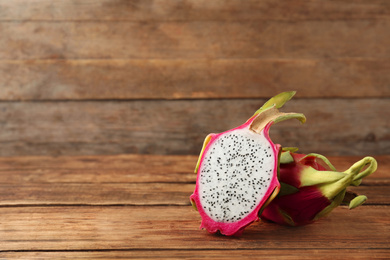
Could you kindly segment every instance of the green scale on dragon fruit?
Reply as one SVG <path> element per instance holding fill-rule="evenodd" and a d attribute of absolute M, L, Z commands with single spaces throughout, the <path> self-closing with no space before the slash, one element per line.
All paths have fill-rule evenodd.
<path fill-rule="evenodd" d="M 192 204 L 198 211 L 202 218 L 201 227 L 212 233 L 218 232 L 228 236 L 239 236 L 248 225 L 259 219 L 259 214 L 263 209 L 278 193 L 280 186 L 277 177 L 280 152 L 280 145 L 272 143 L 268 133 L 272 124 L 288 119 L 295 118 L 304 123 L 305 119 L 304 115 L 299 113 L 282 113 L 278 109 L 291 99 L 295 92 L 283 92 L 269 100 L 242 125 L 222 133 L 208 135 L 204 142 L 195 171 L 197 175 L 196 187 L 190 198 Z"/>
<path fill-rule="evenodd" d="M 354 208 L 362 204 L 366 201 L 367 197 L 363 195 L 358 195 L 347 190 L 347 186 L 359 186 L 363 178 L 375 172 L 377 168 L 377 163 L 375 159 L 371 157 L 366 157 L 355 163 L 347 170 L 343 172 L 337 171 L 327 158 L 321 155 L 313 153 L 308 155 L 295 153 L 297 148 L 283 151 L 280 160 L 280 167 L 279 180 L 281 184 L 281 190 L 275 199 L 266 207 L 262 213 L 261 218 L 284 225 L 298 226 L 302 225 L 309 224 L 327 215 L 334 209 L 342 204 L 349 204 L 350 209 Z"/>

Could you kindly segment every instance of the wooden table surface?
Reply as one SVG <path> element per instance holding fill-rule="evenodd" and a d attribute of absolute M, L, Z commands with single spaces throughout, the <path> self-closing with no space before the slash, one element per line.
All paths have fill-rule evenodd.
<path fill-rule="evenodd" d="M 275 259 L 359 259 L 390 258 L 390 156 L 376 156 L 379 166 L 377 172 L 365 179 L 362 185 L 352 190 L 368 196 L 366 204 L 353 210 L 342 207 L 337 208 L 331 215 L 313 224 L 301 227 L 286 227 L 264 222 L 257 222 L 248 227 L 241 237 L 236 238 L 213 235 L 199 229 L 200 215 L 190 206 L 189 197 L 195 186 L 195 175 L 193 171 L 197 156 L 119 155 L 114 156 L 37 157 L 0 157 L 0 258 L 56 259 L 61 258 L 78 259 L 145 258 L 190 259 L 234 259 L 238 257 Z M 331 161 L 342 171 L 362 157 L 330 157 Z"/>

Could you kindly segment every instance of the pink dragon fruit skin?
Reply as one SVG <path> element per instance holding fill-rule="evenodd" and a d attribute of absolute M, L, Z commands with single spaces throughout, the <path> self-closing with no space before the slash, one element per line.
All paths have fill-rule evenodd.
<path fill-rule="evenodd" d="M 288 152 L 282 154 L 280 162 L 280 172 L 279 179 L 281 183 L 281 190 L 277 197 L 266 207 L 260 217 L 283 225 L 299 226 L 311 223 L 329 214 L 331 211 L 342 203 L 350 203 L 350 208 L 356 207 L 362 204 L 366 200 L 366 196 L 358 196 L 347 191 L 346 188 L 351 185 L 356 186 L 360 184 L 362 179 L 375 171 L 377 167 L 375 159 L 371 157 L 366 157 L 356 163 L 344 172 L 338 172 L 330 162 L 323 156 L 316 154 L 311 154 L 307 155 Z M 369 166 L 364 170 L 362 169 L 366 166 Z"/>
<path fill-rule="evenodd" d="M 229 236 L 239 236 L 248 225 L 259 219 L 259 214 L 267 203 L 277 195 L 280 186 L 277 178 L 278 160 L 280 153 L 280 145 L 274 144 L 268 134 L 270 126 L 274 123 L 294 117 L 304 123 L 305 119 L 302 114 L 290 113 L 282 113 L 277 110 L 296 93 L 294 92 L 284 92 L 271 99 L 249 119 L 243 125 L 219 134 L 211 134 L 206 137 L 195 171 L 197 175 L 196 187 L 190 198 L 192 204 L 198 211 L 202 219 L 200 228 L 204 228 L 211 233 L 219 233 Z"/>

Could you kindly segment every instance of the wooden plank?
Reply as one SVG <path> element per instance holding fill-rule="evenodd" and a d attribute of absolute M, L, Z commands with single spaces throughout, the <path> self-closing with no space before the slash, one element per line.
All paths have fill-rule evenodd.
<path fill-rule="evenodd" d="M 198 156 L 168 155 L 152 155 L 128 154 L 126 155 L 63 156 L 59 157 L 43 156 L 0 157 L 0 183 L 5 184 L 20 184 L 26 183 L 35 184 L 40 183 L 47 184 L 54 183 L 58 184 L 69 183 L 87 184 L 96 183 L 96 184 L 107 183 L 111 184 L 116 183 L 195 183 L 197 175 L 193 173 Z M 363 185 L 370 186 L 390 185 L 390 155 L 383 155 L 381 156 L 375 156 L 379 166 L 376 172 L 364 179 Z M 333 165 L 340 171 L 346 170 L 354 163 L 363 158 L 362 156 L 327 156 Z"/>
<path fill-rule="evenodd" d="M 0 134 L 1 156 L 24 155 L 79 155 L 132 153 L 149 154 L 198 154 L 204 139 L 208 133 L 225 131 L 244 123 L 265 100 L 236 100 L 152 101 L 104 102 L 12 102 L 0 103 L 0 115 L 1 129 Z M 295 121 L 286 121 L 274 126 L 271 130 L 271 137 L 274 141 L 283 145 L 300 147 L 303 153 L 315 152 L 327 155 L 380 155 L 390 154 L 390 122 L 383 118 L 390 118 L 389 103 L 387 99 L 353 99 L 349 100 L 339 99 L 296 99 L 287 104 L 283 111 L 304 112 L 307 117 L 307 122 L 304 126 Z"/>
<path fill-rule="evenodd" d="M 0 253 L 0 257 L 7 259 L 20 259 L 24 258 L 33 259 L 71 259 L 75 260 L 88 259 L 119 259 L 123 258 L 130 259 L 206 259 L 236 259 L 240 258 L 251 259 L 263 258 L 270 259 L 299 259 L 325 259 L 329 258 L 340 259 L 387 259 L 390 253 L 388 249 L 337 249 L 289 249 L 285 250 L 281 249 L 253 250 L 242 250 L 238 249 L 232 250 L 122 250 L 116 251 L 115 249 L 111 251 L 79 251 L 75 252 L 71 251 L 41 252 L 8 252 Z"/>
<path fill-rule="evenodd" d="M 194 192 L 195 184 L 173 183 L 169 184 L 153 183 L 114 183 L 110 184 L 106 183 L 102 184 L 70 183 L 22 183 L 20 184 L 0 184 L 0 206 L 67 206 L 71 205 L 80 206 L 109 206 L 122 205 L 124 206 L 145 205 L 153 206 L 160 205 L 190 206 L 189 196 Z M 348 188 L 360 195 L 366 195 L 368 199 L 365 205 L 390 205 L 390 189 L 388 185 L 383 186 L 363 186 Z"/>
<path fill-rule="evenodd" d="M 351 20 L 358 19 L 372 19 L 387 18 L 390 14 L 390 8 L 387 0 L 373 0 L 368 2 L 363 0 L 353 1 L 322 1 L 318 0 L 312 1 L 298 0 L 277 2 L 270 0 L 264 0 L 260 1 L 252 0 L 241 1 L 237 0 L 221 1 L 194 1 L 190 0 L 178 1 L 161 0 L 157 2 L 152 0 L 136 1 L 117 1 L 113 2 L 110 0 L 76 1 L 24 0 L 15 0 L 11 1 L 0 0 L 0 20 L 35 20 L 62 21 L 74 20 L 87 21 L 99 19 L 104 20 L 148 21 L 153 20 L 163 21 L 188 20 L 212 20 L 225 21 L 233 19 L 250 20 L 281 20 L 285 21 L 335 19 Z"/>
<path fill-rule="evenodd" d="M 390 198 L 389 200 L 390 193 L 390 189 L 389 185 L 378 186 L 366 186 L 367 181 L 363 179 L 363 183 L 361 186 L 357 187 L 350 187 L 347 189 L 362 195 L 366 195 L 368 199 L 367 200 L 364 205 L 390 205 Z"/>
<path fill-rule="evenodd" d="M 335 58 L 381 59 L 390 57 L 390 38 L 388 33 L 390 26 L 390 19 L 372 20 L 358 20 L 344 21 L 336 20 L 289 22 L 271 21 L 237 21 L 233 19 L 229 22 L 211 21 L 187 22 L 104 22 L 100 21 L 90 22 L 0 22 L 0 28 L 2 36 L 0 40 L 0 60 L 27 59 L 204 59 L 296 59 L 313 60 Z M 363 37 L 361 31 L 365 32 Z"/>
<path fill-rule="evenodd" d="M 57 157 L 39 156 L 17 157 L 0 157 L 0 183 L 5 184 L 36 183 L 42 183 L 46 184 L 55 183 L 112 183 L 194 183 L 196 179 L 194 172 L 197 156 L 178 156 L 127 154 L 129 155 L 97 156 L 66 156 Z"/>
<path fill-rule="evenodd" d="M 39 61 L 0 61 L 0 100 L 45 100 L 138 99 L 186 99 L 237 98 L 269 98 L 280 92 L 288 90 L 297 90 L 297 97 L 305 98 L 312 97 L 390 97 L 389 81 L 390 60 L 366 60 L 362 59 L 330 60 L 255 60 L 110 60 Z"/>
<path fill-rule="evenodd" d="M 298 228 L 284 227 L 269 223 L 256 223 L 250 226 L 239 239 L 212 235 L 198 229 L 200 222 L 198 214 L 190 207 L 166 207 L 78 207 L 22 207 L 0 208 L 0 245 L 2 251 L 17 250 L 89 250 L 112 249 L 143 249 L 147 250 L 166 249 L 190 249 L 194 250 L 209 249 L 229 250 L 238 249 L 248 249 L 257 250 L 273 248 L 284 249 L 327 249 L 332 248 L 355 249 L 389 249 L 390 213 L 388 206 L 368 206 L 349 211 L 341 208 L 337 209 L 328 217 L 314 224 Z"/>
<path fill-rule="evenodd" d="M 176 205 L 181 206 L 185 205 L 190 206 L 189 197 L 195 188 L 195 184 L 178 184 L 144 183 L 140 184 L 136 183 L 91 184 L 65 183 L 67 184 L 47 183 L 39 183 L 37 184 L 31 183 L 19 184 L 0 184 L 0 206 L 37 205 L 45 206 L 54 205 L 128 205 Z"/>

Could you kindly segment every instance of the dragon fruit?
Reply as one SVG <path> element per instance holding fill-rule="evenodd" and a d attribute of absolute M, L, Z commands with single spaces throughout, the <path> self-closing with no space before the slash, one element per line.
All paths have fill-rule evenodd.
<path fill-rule="evenodd" d="M 377 167 L 377 163 L 375 159 L 371 157 L 366 157 L 352 165 L 349 169 L 343 172 L 338 172 L 325 156 L 317 154 L 299 154 L 292 151 L 283 151 L 280 160 L 280 171 L 279 180 L 281 184 L 281 190 L 277 197 L 266 207 L 262 213 L 261 218 L 266 219 L 279 224 L 295 226 L 303 225 L 311 223 L 328 214 L 342 203 L 349 203 L 349 208 L 352 209 L 364 203 L 367 197 L 363 195 L 358 195 L 345 189 L 349 186 L 357 186 L 361 184 L 362 179 L 375 171 Z"/>
<path fill-rule="evenodd" d="M 195 169 L 197 176 L 195 191 L 190 198 L 192 204 L 200 213 L 202 220 L 200 228 L 204 228 L 211 233 L 217 232 L 228 236 L 233 235 L 240 236 L 246 226 L 259 219 L 258 215 L 267 203 L 277 195 L 280 187 L 277 177 L 278 163 L 280 152 L 280 145 L 272 143 L 268 133 L 272 124 L 294 117 L 304 123 L 305 119 L 304 114 L 294 113 L 283 113 L 278 111 L 296 92 L 284 92 L 270 99 L 242 125 L 222 133 L 216 134 L 209 134 L 206 138 Z"/>

